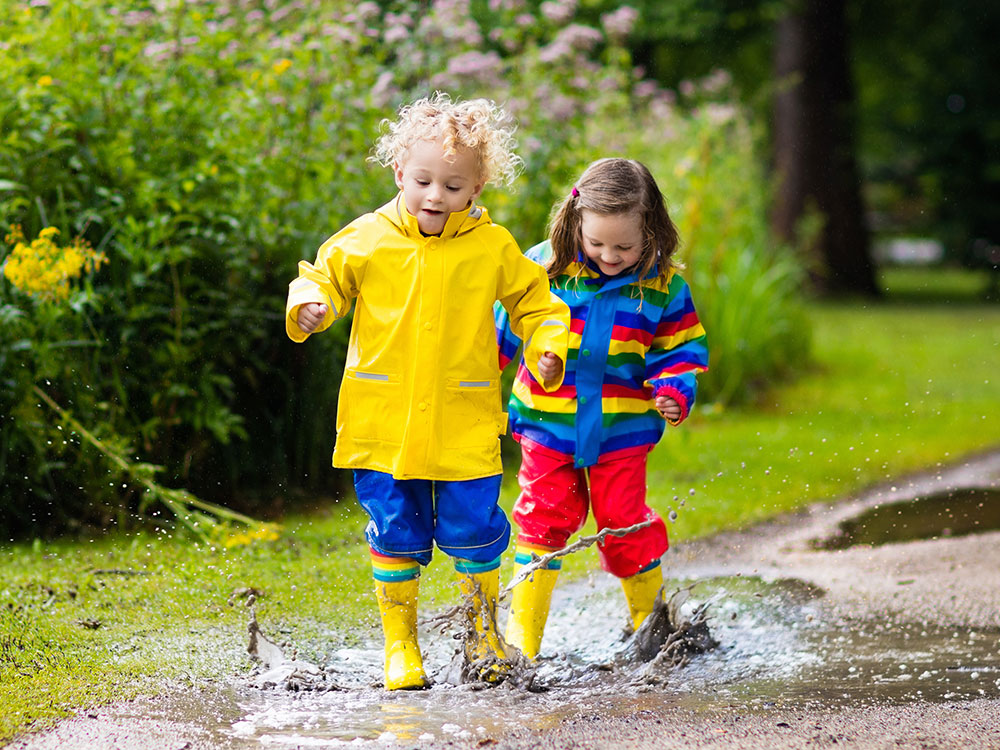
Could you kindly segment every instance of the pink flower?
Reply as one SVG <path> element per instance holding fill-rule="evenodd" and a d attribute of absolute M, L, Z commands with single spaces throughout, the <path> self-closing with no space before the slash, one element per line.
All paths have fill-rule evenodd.
<path fill-rule="evenodd" d="M 390 103 L 398 92 L 396 88 L 393 84 L 394 77 L 391 71 L 385 71 L 380 74 L 371 90 L 372 101 L 378 106 L 385 107 Z"/>
<path fill-rule="evenodd" d="M 577 105 L 573 98 L 564 95 L 560 95 L 549 101 L 548 112 L 555 120 L 564 121 L 573 117 L 577 109 Z"/>
<path fill-rule="evenodd" d="M 273 11 L 270 17 L 271 22 L 276 22 L 281 20 L 297 9 L 297 4 L 293 3 L 288 3 L 290 4 L 278 8 L 277 10 Z"/>
<path fill-rule="evenodd" d="M 630 33 L 639 17 L 639 12 L 634 8 L 627 6 L 623 6 L 612 12 L 601 15 L 602 24 L 608 36 L 620 40 L 625 38 Z"/>
<path fill-rule="evenodd" d="M 122 21 L 126 26 L 132 27 L 146 24 L 151 22 L 155 19 L 155 15 L 149 11 L 129 11 L 123 16 Z"/>
<path fill-rule="evenodd" d="M 654 81 L 650 80 L 643 80 L 636 84 L 634 88 L 634 95 L 640 98 L 649 98 L 654 96 L 658 92 L 659 88 L 658 84 Z"/>
<path fill-rule="evenodd" d="M 705 114 L 707 119 L 714 124 L 722 124 L 734 120 L 736 116 L 736 108 L 730 104 L 708 103 L 705 107 Z"/>
<path fill-rule="evenodd" d="M 147 44 L 143 51 L 144 56 L 157 60 L 161 60 L 166 58 L 172 53 L 177 51 L 177 47 L 173 41 L 165 42 L 151 43 Z"/>
<path fill-rule="evenodd" d="M 385 16 L 385 22 L 387 26 L 398 25 L 396 24 L 406 27 L 413 27 L 413 19 L 411 15 L 405 12 L 397 14 L 389 11 Z"/>
<path fill-rule="evenodd" d="M 726 88 L 731 84 L 732 80 L 731 74 L 727 71 L 722 69 L 715 69 L 706 77 L 701 82 L 703 90 L 709 93 L 718 93 Z"/>
<path fill-rule="evenodd" d="M 541 4 L 540 9 L 543 15 L 549 20 L 555 23 L 559 24 L 568 22 L 575 14 L 577 6 L 577 0 L 547 0 Z"/>
<path fill-rule="evenodd" d="M 658 101 L 662 101 L 665 105 L 671 107 L 676 103 L 677 97 L 675 92 L 669 89 L 663 89 L 657 97 Z"/>
<path fill-rule="evenodd" d="M 367 21 L 379 17 L 381 11 L 379 5 L 371 0 L 368 0 L 359 4 L 355 9 L 359 17 L 363 20 Z"/>
<path fill-rule="evenodd" d="M 476 51 L 470 51 L 451 58 L 448 64 L 448 73 L 459 78 L 470 78 L 485 83 L 491 83 L 498 82 L 498 76 L 502 63 L 500 56 L 494 51 L 483 53 Z"/>
<path fill-rule="evenodd" d="M 580 24 L 572 24 L 559 32 L 556 38 L 557 41 L 562 40 L 575 50 L 585 51 L 589 52 L 598 44 L 603 41 L 603 36 L 600 31 L 591 27 Z"/>
<path fill-rule="evenodd" d="M 553 63 L 572 56 L 572 48 L 564 41 L 557 39 L 550 44 L 542 48 L 539 53 L 539 59 L 545 63 Z"/>
<path fill-rule="evenodd" d="M 396 25 L 387 29 L 384 34 L 384 41 L 388 44 L 394 44 L 406 40 L 410 35 L 410 30 L 406 27 L 402 25 Z"/>
<path fill-rule="evenodd" d="M 355 41 L 355 35 L 350 29 L 338 24 L 328 24 L 323 27 L 321 32 L 323 36 L 332 38 L 336 41 L 342 43 L 349 44 Z"/>

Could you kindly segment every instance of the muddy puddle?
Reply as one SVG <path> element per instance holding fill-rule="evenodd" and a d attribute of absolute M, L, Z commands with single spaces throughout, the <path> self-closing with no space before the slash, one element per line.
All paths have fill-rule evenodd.
<path fill-rule="evenodd" d="M 832 620 L 825 611 L 822 592 L 796 579 L 766 581 L 756 577 L 732 576 L 669 581 L 672 591 L 695 583 L 684 610 L 708 604 L 711 634 L 720 643 L 717 649 L 694 656 L 686 666 L 652 672 L 629 658 L 633 644 L 623 638 L 624 600 L 616 582 L 602 574 L 593 580 L 558 587 L 532 691 L 504 687 L 477 689 L 440 683 L 454 652 L 456 643 L 438 632 L 422 632 L 426 667 L 439 681 L 428 691 L 389 693 L 375 686 L 381 681 L 381 643 L 365 648 L 318 650 L 303 657 L 325 666 L 319 683 L 333 689 L 322 691 L 255 687 L 251 677 L 193 697 L 188 693 L 160 703 L 158 710 L 142 703 L 117 708 L 116 719 L 149 717 L 157 710 L 170 719 L 200 726 L 217 747 L 238 748 L 262 747 L 429 746 L 450 740 L 483 741 L 502 736 L 514 727 L 543 730 L 586 715 L 624 716 L 642 712 L 665 712 L 675 708 L 706 712 L 738 706 L 747 713 L 787 708 L 830 708 L 956 701 L 1000 696 L 1000 638 L 996 631 L 956 630 L 881 622 L 858 624 Z"/>
<path fill-rule="evenodd" d="M 603 573 L 558 587 L 531 689 L 506 685 L 486 689 L 450 684 L 443 678 L 460 644 L 427 622 L 421 628 L 426 670 L 437 684 L 423 692 L 387 692 L 382 689 L 382 635 L 373 628 L 368 645 L 340 649 L 336 632 L 284 651 L 301 660 L 299 686 L 326 690 L 266 687 L 259 667 L 209 687 L 180 687 L 164 696 L 104 708 L 87 727 L 114 736 L 113 746 L 133 750 L 164 747 L 258 748 L 486 746 L 519 730 L 539 732 L 602 718 L 683 715 L 697 727 L 699 716 L 752 715 L 786 728 L 791 718 L 828 711 L 863 713 L 869 709 L 1000 700 L 1000 620 L 992 614 L 972 620 L 981 626 L 945 627 L 936 623 L 967 620 L 949 617 L 948 604 L 977 599 L 993 614 L 999 537 L 982 533 L 999 528 L 1000 453 L 968 466 L 896 492 L 877 491 L 844 512 L 830 508 L 818 524 L 813 516 L 736 538 L 722 537 L 712 545 L 669 553 L 664 560 L 668 592 L 690 589 L 682 614 L 708 611 L 708 630 L 719 646 L 692 656 L 684 666 L 654 669 L 634 658 L 635 642 L 624 639 L 625 603 L 618 581 Z M 870 596 L 860 607 L 843 609 L 844 589 L 827 592 L 806 581 L 815 566 L 842 566 L 851 594 Z M 919 582 L 932 597 L 932 606 L 918 612 L 884 606 L 885 600 Z M 67 748 L 57 736 L 25 744 L 24 748 Z M 263 620 L 260 631 L 269 636 L 269 623 Z M 981 490 L 967 487 L 986 478 Z M 157 731 L 174 742 L 158 742 Z"/>
<path fill-rule="evenodd" d="M 1000 529 L 1000 490 L 987 487 L 971 487 L 945 490 L 902 501 L 878 505 L 857 516 L 842 522 L 833 536 L 815 543 L 815 548 L 828 550 L 845 549 L 851 546 L 865 544 L 875 546 L 903 541 L 957 537 Z"/>

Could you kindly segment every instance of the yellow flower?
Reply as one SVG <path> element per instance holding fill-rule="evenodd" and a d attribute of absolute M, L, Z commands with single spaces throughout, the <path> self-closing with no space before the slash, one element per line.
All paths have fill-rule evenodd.
<path fill-rule="evenodd" d="M 43 75 L 38 78 L 36 82 L 38 86 L 43 87 L 47 87 L 53 85 L 53 78 L 49 75 Z"/>
<path fill-rule="evenodd" d="M 13 248 L 2 265 L 2 274 L 12 286 L 29 295 L 46 302 L 60 302 L 68 299 L 72 288 L 72 281 L 79 278 L 83 273 L 96 270 L 108 260 L 104 254 L 95 252 L 83 238 L 76 238 L 68 246 L 60 247 L 55 240 L 60 231 L 54 227 L 46 227 L 40 231 L 38 237 L 27 244 L 21 226 L 13 226 L 5 239 Z"/>
<path fill-rule="evenodd" d="M 275 74 L 280 75 L 287 71 L 293 64 L 291 60 L 287 58 L 281 58 L 272 65 L 272 68 Z"/>
<path fill-rule="evenodd" d="M 230 548 L 238 546 L 249 545 L 257 541 L 274 541 L 281 537 L 277 526 L 266 524 L 261 525 L 251 529 L 231 534 L 222 540 L 223 547 Z"/>

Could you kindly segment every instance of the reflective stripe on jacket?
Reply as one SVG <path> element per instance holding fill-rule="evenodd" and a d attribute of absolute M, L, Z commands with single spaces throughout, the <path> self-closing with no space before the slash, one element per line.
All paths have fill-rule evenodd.
<path fill-rule="evenodd" d="M 546 350 L 566 361 L 569 315 L 567 307 L 551 293 L 544 270 L 523 256 L 508 230 L 492 223 L 486 210 L 479 207 L 451 214 L 440 236 L 423 236 L 400 195 L 374 212 L 361 216 L 321 245 L 315 263 L 300 261 L 298 277 L 291 283 L 286 308 L 286 332 L 297 343 L 308 338 L 296 323 L 299 306 L 312 302 L 327 303 L 329 312 L 315 332 L 320 332 L 349 312 L 352 299 L 356 301 L 338 407 L 334 467 L 380 470 L 400 479 L 464 480 L 501 473 L 499 436 L 507 429 L 501 401 L 498 352 L 492 310 L 497 300 L 509 312 L 512 328 L 528 342 L 526 364 L 537 375 L 537 361 Z M 558 390 L 563 378 L 544 384 L 544 390 Z"/>

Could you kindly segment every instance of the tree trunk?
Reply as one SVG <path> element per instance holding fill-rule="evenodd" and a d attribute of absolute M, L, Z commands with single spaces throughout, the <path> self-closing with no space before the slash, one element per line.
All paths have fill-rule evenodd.
<path fill-rule="evenodd" d="M 873 296 L 878 295 L 854 149 L 854 92 L 849 71 L 845 0 L 800 0 L 778 24 L 774 62 L 777 90 L 774 106 L 775 166 L 778 182 L 771 224 L 780 238 L 799 244 L 811 254 L 813 279 L 821 290 L 836 294 L 853 293 Z M 811 214 L 818 218 L 820 226 L 809 232 Z"/>

